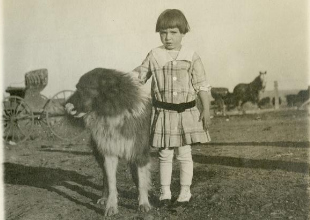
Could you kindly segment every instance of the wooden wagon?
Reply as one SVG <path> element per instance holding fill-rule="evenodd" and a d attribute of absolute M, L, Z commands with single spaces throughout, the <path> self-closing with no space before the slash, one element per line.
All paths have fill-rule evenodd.
<path fill-rule="evenodd" d="M 64 103 L 74 92 L 70 90 L 64 90 L 57 93 L 49 99 L 40 93 L 47 85 L 48 81 L 48 73 L 47 69 L 40 69 L 25 73 L 25 87 L 7 87 L 6 92 L 11 94 L 3 99 L 2 117 L 3 131 L 3 141 L 16 144 L 27 140 L 32 134 L 35 125 L 43 123 L 46 124 L 51 131 L 53 135 L 65 141 L 72 141 L 79 137 L 83 132 L 82 130 L 76 127 L 72 121 L 69 121 L 65 115 Z"/>

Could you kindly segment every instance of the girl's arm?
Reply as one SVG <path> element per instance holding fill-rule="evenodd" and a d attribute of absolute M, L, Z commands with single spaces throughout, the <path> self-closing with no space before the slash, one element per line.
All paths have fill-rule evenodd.
<path fill-rule="evenodd" d="M 150 52 L 140 66 L 136 67 L 132 72 L 132 74 L 138 75 L 139 82 L 142 84 L 145 84 L 147 80 L 151 77 L 152 74 L 150 68 Z"/>
<path fill-rule="evenodd" d="M 201 90 L 200 90 L 198 94 L 198 96 L 201 102 L 202 108 L 200 115 L 199 121 L 202 121 L 205 130 L 208 130 L 211 123 L 210 115 L 209 96 L 207 91 Z"/>
<path fill-rule="evenodd" d="M 211 120 L 210 121 L 209 98 L 209 93 L 211 89 L 211 87 L 208 83 L 206 78 L 206 74 L 201 60 L 199 56 L 195 53 L 193 59 L 192 70 L 192 83 L 195 90 L 198 94 L 198 96 L 201 102 L 202 108 L 200 115 L 199 121 L 203 122 L 204 129 L 207 130 L 209 127 Z"/>

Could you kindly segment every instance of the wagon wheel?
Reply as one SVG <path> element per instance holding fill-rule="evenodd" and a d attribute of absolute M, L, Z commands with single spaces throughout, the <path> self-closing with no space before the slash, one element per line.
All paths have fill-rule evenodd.
<path fill-rule="evenodd" d="M 84 129 L 80 126 L 82 122 L 81 119 L 75 119 L 67 117 L 65 113 L 65 106 L 64 108 L 65 103 L 68 99 L 74 92 L 70 90 L 64 90 L 55 94 L 47 103 L 44 108 L 46 112 L 47 122 L 48 125 L 53 134 L 59 138 L 66 141 L 72 141 L 80 137 L 84 134 Z"/>
<path fill-rule="evenodd" d="M 36 105 L 37 110 L 34 110 L 34 130 L 35 138 L 46 136 L 49 136 L 50 132 L 47 132 L 49 129 L 47 121 L 46 113 L 44 110 L 44 109 L 47 104 L 49 100 L 50 99 L 46 96 L 42 94 L 38 94 L 40 95 L 40 102 L 39 109 Z"/>
<path fill-rule="evenodd" d="M 11 96 L 4 98 L 3 103 L 2 115 L 3 127 L 3 141 L 11 143 L 20 143 L 24 141 L 29 137 L 33 130 L 34 120 L 34 116 L 32 111 L 28 104 L 21 98 L 17 96 Z"/>
<path fill-rule="evenodd" d="M 45 95 L 40 94 L 41 99 L 45 102 L 44 106 L 40 109 L 39 108 L 38 112 L 34 112 L 35 119 L 34 123 L 36 124 L 34 125 L 38 125 L 42 126 L 40 125 L 45 124 L 47 125 L 47 123 L 46 116 L 43 114 L 41 113 L 44 113 L 44 109 L 47 104 L 49 100 Z M 40 113 L 39 117 L 38 115 L 37 117 L 37 113 Z"/>

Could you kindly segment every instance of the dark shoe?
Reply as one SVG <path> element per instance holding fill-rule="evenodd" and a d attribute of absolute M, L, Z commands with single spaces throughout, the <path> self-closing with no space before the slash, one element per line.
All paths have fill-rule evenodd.
<path fill-rule="evenodd" d="M 180 202 L 176 201 L 169 206 L 168 208 L 173 211 L 174 210 L 181 208 L 182 210 L 182 208 L 186 208 L 190 203 L 192 200 L 192 199 L 191 197 L 189 201 Z"/>
<path fill-rule="evenodd" d="M 171 200 L 169 199 L 163 199 L 165 200 L 160 200 L 159 202 L 159 206 L 160 208 L 169 207 L 167 206 L 171 205 Z"/>

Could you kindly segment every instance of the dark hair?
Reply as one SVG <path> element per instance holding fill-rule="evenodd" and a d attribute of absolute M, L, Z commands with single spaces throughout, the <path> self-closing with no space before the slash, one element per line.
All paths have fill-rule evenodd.
<path fill-rule="evenodd" d="M 164 11 L 163 11 L 158 18 L 156 25 L 156 32 L 159 32 L 164 29 L 171 28 L 175 28 L 177 27 L 179 29 L 180 33 L 185 34 L 188 32 L 189 32 L 190 28 L 186 18 L 182 12 L 180 10 L 176 9 L 168 9 Z"/>

